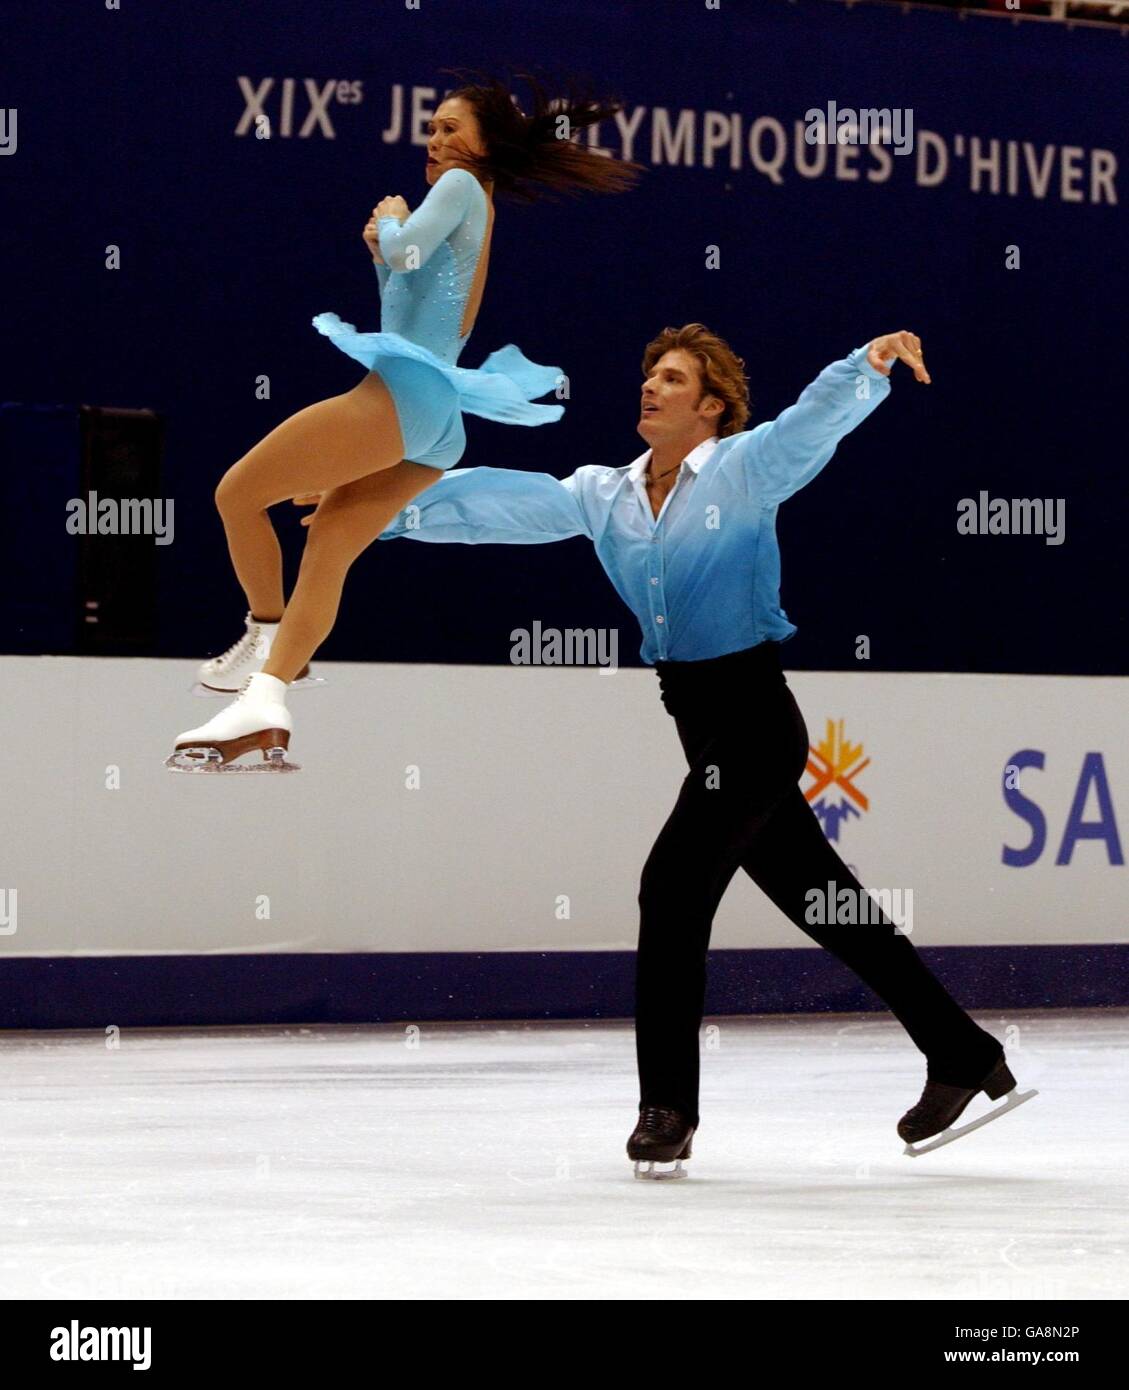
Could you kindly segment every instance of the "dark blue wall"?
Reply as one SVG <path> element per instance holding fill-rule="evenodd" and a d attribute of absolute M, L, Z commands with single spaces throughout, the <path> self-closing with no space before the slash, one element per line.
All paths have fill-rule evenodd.
<path fill-rule="evenodd" d="M 19 109 L 19 152 L 2 160 L 6 355 L 0 399 L 152 407 L 168 420 L 163 493 L 176 499 L 176 543 L 160 550 L 161 655 L 199 658 L 233 640 L 243 609 L 211 498 L 222 471 L 290 412 L 352 386 L 360 371 L 309 326 L 323 309 L 375 328 L 379 301 L 359 228 L 385 193 L 424 196 L 421 148 L 382 140 L 393 83 L 445 86 L 441 66 L 539 63 L 589 73 L 647 111 L 639 157 L 649 163 L 650 107 L 769 115 L 789 125 L 813 105 L 912 106 L 917 124 L 944 134 L 1110 149 L 1128 172 L 1124 98 L 1129 46 L 1113 33 L 809 0 L 705 4 L 422 0 L 418 12 L 394 0 L 127 3 L 121 10 L 44 2 L 4 16 L 2 105 Z M 464 364 L 509 341 L 570 374 L 573 397 L 562 423 L 531 430 L 470 420 L 465 462 L 567 473 L 585 462 L 626 463 L 644 448 L 634 431 L 641 348 L 663 325 L 701 319 L 727 337 L 750 365 L 756 420 L 777 414 L 825 363 L 878 332 L 909 327 L 922 335 L 936 385 L 925 390 L 899 374 L 892 397 L 815 482 L 782 509 L 783 605 L 801 630 L 786 652 L 790 667 L 855 668 L 855 634 L 871 635 L 873 669 L 1125 673 L 1125 353 L 1127 177 L 1118 175 L 1119 206 L 1062 202 L 1055 177 L 1048 198 L 970 192 L 966 159 L 940 188 L 917 188 L 907 157 L 887 184 L 800 178 L 789 160 L 778 186 L 752 168 L 701 167 L 654 167 L 634 194 L 523 210 L 499 204 L 490 285 Z M 621 625 L 625 662 L 638 650 L 637 630 L 581 540 L 545 548 L 376 546 L 356 565 L 327 658 L 506 663 L 513 625 Z M 333 109 L 336 138 L 237 138 L 241 76 L 362 82 L 365 100 Z M 993 496 L 1066 498 L 1066 543 L 956 535 L 956 500 L 984 489 Z M 57 540 L 8 519 L 6 582 L 35 585 L 39 559 Z M 292 573 L 302 538 L 293 508 L 278 509 Z M 0 634 L 7 651 L 52 649 L 40 632 Z M 109 243 L 122 247 L 123 270 L 102 268 Z M 1022 270 L 1004 269 L 1006 245 L 1021 247 Z M 271 377 L 272 400 L 254 399 L 257 375 Z M 721 246 L 721 270 L 703 268 L 708 244 Z"/>

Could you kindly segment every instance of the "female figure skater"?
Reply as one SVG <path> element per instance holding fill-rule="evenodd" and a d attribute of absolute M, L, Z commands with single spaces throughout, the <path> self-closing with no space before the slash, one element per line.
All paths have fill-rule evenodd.
<path fill-rule="evenodd" d="M 284 701 L 288 683 L 309 680 L 309 660 L 334 625 L 346 573 L 353 562 L 403 507 L 457 463 L 466 445 L 461 412 L 533 426 L 561 417 L 563 406 L 531 404 L 561 380 L 560 369 L 532 364 L 513 343 L 489 355 L 477 371 L 457 367 L 483 298 L 497 193 L 532 203 L 541 192 L 620 192 L 634 185 L 642 166 L 596 154 L 570 139 L 578 130 L 610 117 L 621 107 L 575 91 L 555 102 L 536 79 L 525 75 L 535 95 L 532 115 L 522 114 L 507 86 L 496 78 L 461 86 L 444 100 L 429 123 L 426 174 L 431 191 L 413 214 L 400 196 L 382 198 L 363 234 L 376 264 L 382 304 L 382 332 L 362 333 L 329 312 L 314 317 L 313 326 L 369 370 L 351 391 L 313 404 L 286 420 L 227 471 L 215 492 L 233 564 L 248 601 L 245 635 L 223 654 L 199 668 L 205 690 L 239 696 L 207 724 L 179 735 L 167 765 L 171 770 L 223 769 L 244 753 L 262 751 L 259 767 L 294 768 L 284 759 L 293 723 Z M 297 583 L 288 604 L 283 599 L 281 551 L 266 509 L 286 499 L 319 500 L 310 523 Z"/>

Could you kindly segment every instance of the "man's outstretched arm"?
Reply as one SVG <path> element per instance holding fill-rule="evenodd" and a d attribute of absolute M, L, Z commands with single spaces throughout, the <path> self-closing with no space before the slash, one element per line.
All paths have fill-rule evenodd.
<path fill-rule="evenodd" d="M 450 470 L 403 509 L 377 539 L 384 540 L 402 537 L 433 542 L 540 544 L 581 536 L 593 538 L 579 498 L 579 472 L 561 481 L 550 474 L 486 467 Z"/>
<path fill-rule="evenodd" d="M 924 363 L 919 337 L 906 331 L 881 336 L 825 368 L 792 405 L 773 420 L 754 427 L 740 443 L 749 477 L 766 504 L 778 504 L 799 490 L 829 462 L 839 441 L 865 419 L 890 392 L 888 377 L 894 361 L 901 359 L 913 368 L 916 379 L 928 385 L 931 380 Z"/>

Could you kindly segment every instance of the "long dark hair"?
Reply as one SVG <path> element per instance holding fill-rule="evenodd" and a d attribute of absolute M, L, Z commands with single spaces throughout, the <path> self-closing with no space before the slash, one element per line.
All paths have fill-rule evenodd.
<path fill-rule="evenodd" d="M 528 113 L 518 107 L 511 85 L 495 76 L 460 68 L 441 69 L 463 83 L 444 97 L 465 99 L 477 117 L 487 153 L 477 157 L 468 151 L 459 157 L 481 180 L 493 180 L 495 194 L 528 204 L 556 194 L 617 193 L 633 187 L 645 167 L 632 161 L 617 160 L 596 153 L 571 138 L 577 131 L 613 116 L 623 108 L 623 102 L 596 94 L 591 84 L 571 77 L 562 82 L 563 94 L 550 98 L 542 81 L 531 73 L 516 73 L 532 91 L 532 103 Z"/>

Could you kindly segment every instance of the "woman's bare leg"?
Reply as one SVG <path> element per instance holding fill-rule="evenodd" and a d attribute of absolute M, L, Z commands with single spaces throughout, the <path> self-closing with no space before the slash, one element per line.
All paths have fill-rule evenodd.
<path fill-rule="evenodd" d="M 346 574 L 354 561 L 382 532 L 402 508 L 443 474 L 441 470 L 410 461 L 400 461 L 392 466 L 327 491 L 310 522 L 298 579 L 263 667 L 264 673 L 288 682 L 293 681 L 331 631 L 337 615 Z"/>
<path fill-rule="evenodd" d="M 401 460 L 404 449 L 392 395 L 379 376 L 371 372 L 352 390 L 304 408 L 275 428 L 225 473 L 214 495 L 224 525 L 232 562 L 254 617 L 274 621 L 285 611 L 281 551 L 266 508 L 305 492 L 323 492 L 392 467 Z"/>

